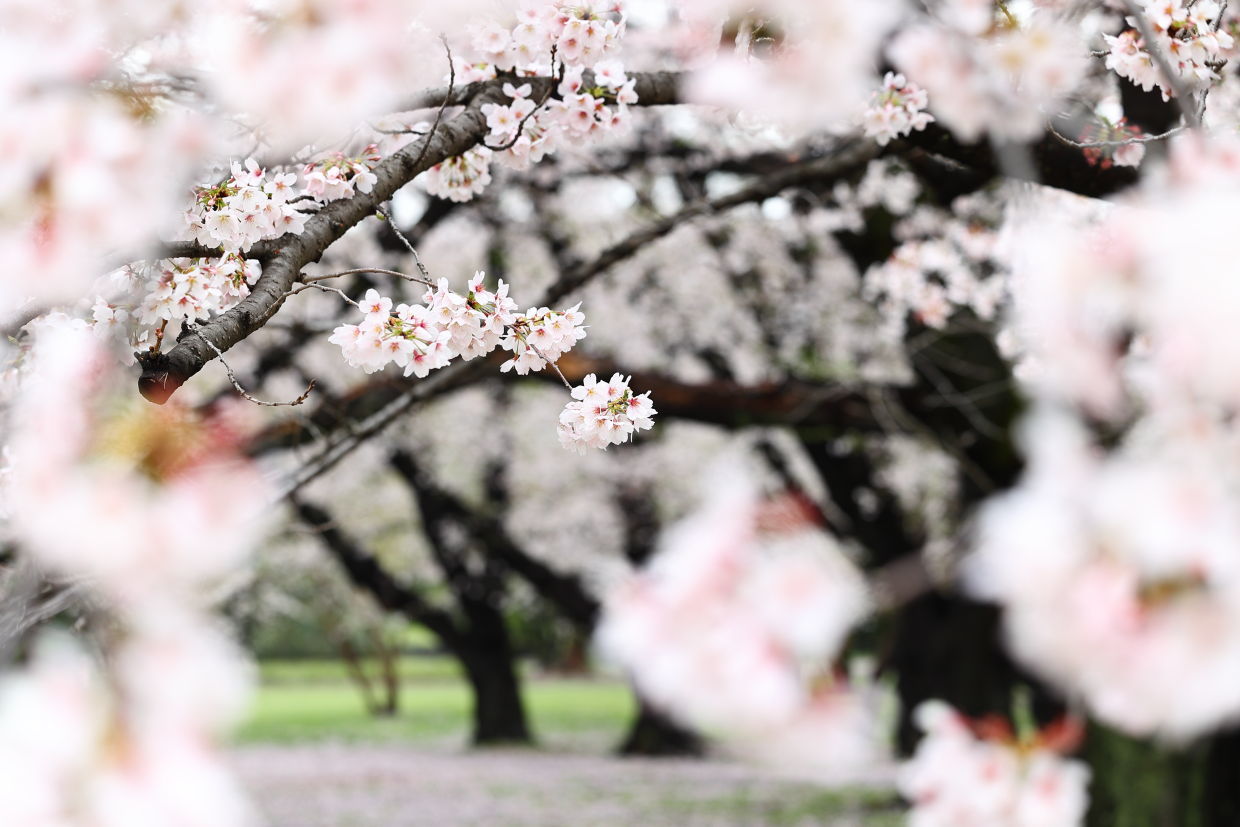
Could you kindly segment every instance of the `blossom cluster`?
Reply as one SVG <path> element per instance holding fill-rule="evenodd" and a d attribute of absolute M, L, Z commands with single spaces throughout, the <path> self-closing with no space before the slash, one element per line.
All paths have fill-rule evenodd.
<path fill-rule="evenodd" d="M 219 248 L 228 252 L 247 252 L 256 241 L 289 233 L 298 234 L 303 230 L 307 216 L 289 202 L 295 197 L 296 173 L 273 173 L 270 179 L 254 158 L 248 158 L 244 163 L 232 162 L 230 177 L 219 184 L 196 187 L 194 204 L 186 211 L 183 237 L 197 242 L 208 248 Z"/>
<path fill-rule="evenodd" d="M 370 193 L 378 179 L 371 169 L 380 159 L 377 144 L 370 144 L 364 148 L 359 156 L 348 157 L 341 151 L 304 165 L 305 194 L 325 202 L 353 196 L 355 192 Z"/>
<path fill-rule="evenodd" d="M 111 359 L 85 325 L 60 315 L 38 321 L 11 421 L 10 529 L 26 555 L 51 577 L 70 579 L 112 631 L 97 637 L 105 657 L 92 658 L 80 642 L 42 635 L 28 664 L 0 679 L 0 761 L 6 780 L 0 818 L 4 824 L 250 824 L 253 815 L 215 747 L 222 729 L 236 720 L 248 695 L 249 673 L 243 655 L 209 615 L 207 592 L 235 573 L 262 528 L 267 491 L 260 474 L 238 456 L 239 423 L 225 413 L 207 421 L 175 405 L 161 408 L 120 403 L 110 391 L 125 384 Z"/>
<path fill-rule="evenodd" d="M 46 635 L 38 639 L 26 668 L 8 672 L 0 682 L 0 767 L 4 767 L 6 795 L 0 802 L 0 817 L 9 825 L 86 825 L 226 824 L 246 827 L 259 822 L 222 757 L 211 746 L 211 731 L 237 718 L 247 698 L 248 679 L 233 648 L 209 629 L 187 629 L 170 618 L 176 632 L 141 637 L 116 648 L 114 669 L 121 674 L 102 673 L 96 660 L 69 638 Z"/>
<path fill-rule="evenodd" d="M 542 369 L 571 350 L 586 334 L 580 303 L 560 312 L 543 306 L 519 313 L 503 279 L 494 291 L 487 290 L 482 270 L 471 278 L 463 295 L 450 289 L 447 279 L 440 279 L 435 287 L 426 291 L 423 305 L 393 304 L 393 300 L 370 288 L 358 308 L 365 315 L 361 323 L 338 325 L 328 340 L 339 346 L 347 363 L 372 374 L 392 363 L 404 368 L 405 375 L 425 376 L 458 357 L 466 361 L 485 355 L 500 347 L 514 354 L 499 366 L 502 372 L 514 371 L 521 376 Z M 647 393 L 635 396 L 619 373 L 608 383 L 600 383 L 592 373 L 572 393 L 575 401 L 569 403 L 560 419 L 559 432 L 565 446 L 577 448 L 589 445 L 602 448 L 625 441 L 636 431 L 652 428 L 655 411 Z"/>
<path fill-rule="evenodd" d="M 581 452 L 588 447 L 604 448 L 629 440 L 635 432 L 653 428 L 652 418 L 656 412 L 647 392 L 636 396 L 629 387 L 629 380 L 616 372 L 608 382 L 600 382 L 595 374 L 585 375 L 582 384 L 571 389 L 572 401 L 567 403 L 560 415 L 558 429 L 561 445 Z"/>
<path fill-rule="evenodd" d="M 925 326 L 942 329 L 957 310 L 970 309 L 981 319 L 994 319 L 1008 288 L 1003 274 L 992 274 L 997 234 L 985 219 L 985 202 L 977 197 L 962 197 L 953 203 L 951 213 L 929 207 L 920 207 L 897 225 L 896 235 L 903 240 L 887 260 L 870 268 L 866 273 L 863 294 L 872 300 L 877 300 L 891 328 L 901 331 L 910 316 Z"/>
<path fill-rule="evenodd" d="M 36 306 L 77 300 L 99 274 L 100 255 L 115 257 L 116 250 L 137 249 L 151 241 L 151 227 L 162 226 L 179 207 L 178 181 L 191 173 L 201 142 L 202 123 L 187 115 L 137 121 L 116 100 L 75 93 L 51 100 L 34 95 L 6 96 L 7 83 L 18 81 L 37 58 L 15 44 L 32 16 L 17 13 L 0 35 L 10 60 L 0 87 L 0 100 L 8 114 L 0 128 L 0 141 L 10 158 L 19 159 L 0 183 L 0 256 L 7 274 L 0 282 L 0 318 L 9 321 L 27 300 Z M 55 46 L 43 49 L 69 60 L 71 49 L 58 38 Z M 45 86 L 72 88 L 69 81 L 39 79 Z"/>
<path fill-rule="evenodd" d="M 974 593 L 1003 603 L 1009 646 L 1018 658 L 1085 702 L 1096 717 L 1131 733 L 1185 740 L 1240 717 L 1240 575 L 1235 564 L 1235 549 L 1240 548 L 1240 512 L 1236 503 L 1235 448 L 1217 425 L 1189 420 L 1176 429 L 1147 427 L 1150 433 L 1108 455 L 1099 455 L 1078 423 L 1043 411 L 1025 441 L 1032 468 L 1017 490 L 990 503 L 985 510 L 975 552 L 966 569 Z"/>
<path fill-rule="evenodd" d="M 1141 11 L 1154 35 L 1153 47 L 1163 55 L 1179 81 L 1196 90 L 1218 79 L 1218 74 L 1212 66 L 1225 58 L 1235 44 L 1232 35 L 1217 25 L 1221 12 L 1220 4 L 1214 0 L 1187 2 L 1183 0 L 1144 0 Z M 1107 46 L 1106 67 L 1148 91 L 1157 86 L 1166 101 L 1173 95 L 1172 81 L 1164 76 L 1150 52 L 1151 47 L 1135 27 L 1137 22 L 1129 16 L 1127 22 L 1132 27 L 1116 35 L 1103 35 Z"/>
<path fill-rule="evenodd" d="M 863 759 L 873 749 L 864 706 L 833 670 L 831 665 L 850 629 L 866 612 L 869 601 L 861 574 L 813 520 L 807 502 L 793 495 L 767 500 L 759 495 L 747 469 L 729 468 L 717 475 L 708 502 L 666 532 L 652 562 L 609 594 L 597 638 L 603 653 L 628 670 L 645 698 L 698 729 L 716 734 L 775 759 L 787 749 L 797 754 L 781 756 L 820 765 L 843 765 Z"/>
<path fill-rule="evenodd" d="M 230 177 L 218 184 L 195 188 L 193 205 L 186 212 L 183 230 L 187 238 L 225 251 L 217 258 L 174 258 L 126 269 L 137 282 L 124 285 L 127 293 L 138 294 L 133 302 L 97 300 L 92 311 L 100 331 L 120 332 L 132 347 L 151 343 L 151 327 L 174 321 L 204 321 L 227 310 L 249 294 L 249 290 L 261 274 L 260 262 L 243 256 L 257 240 L 303 231 L 308 214 L 295 207 L 294 202 L 306 198 L 326 202 L 371 191 L 377 179 L 371 168 L 379 159 L 376 145 L 368 145 L 356 156 L 337 151 L 303 165 L 304 186 L 299 190 L 297 173 L 264 171 L 254 158 L 232 163 Z"/>
<path fill-rule="evenodd" d="M 437 33 L 462 27 L 466 20 L 488 12 L 479 0 L 466 0 L 434 7 L 416 0 L 378 0 L 338 3 L 317 1 L 256 4 L 247 0 L 221 0 L 207 14 L 185 15 L 193 21 L 191 42 L 203 44 L 212 69 L 204 78 L 208 89 L 230 112 L 244 113 L 250 122 L 257 121 L 266 140 L 278 150 L 293 149 L 372 116 L 391 110 L 410 89 L 433 85 L 437 68 L 426 56 L 442 53 Z"/>
<path fill-rule="evenodd" d="M 491 181 L 490 165 L 493 153 L 484 146 L 475 146 L 464 153 L 445 160 L 427 170 L 422 177 L 423 184 L 428 194 L 458 202 L 467 202 L 484 191 Z"/>
<path fill-rule="evenodd" d="M 579 303 L 561 312 L 544 307 L 528 309 L 526 313 L 515 315 L 507 325 L 507 332 L 500 345 L 515 355 L 500 366 L 502 373 L 514 369 L 518 375 L 526 375 L 530 370 L 539 371 L 549 362 L 555 362 L 586 335 Z"/>
<path fill-rule="evenodd" d="M 432 322 L 427 306 L 400 304 L 393 309 L 392 300 L 370 289 L 359 307 L 365 315 L 362 323 L 341 325 L 334 330 L 328 341 L 340 346 L 345 360 L 350 366 L 362 368 L 366 373 L 373 373 L 392 363 L 405 369 L 405 375 L 425 376 L 432 370 L 445 366 L 451 358 L 448 344 L 451 334 Z"/>
<path fill-rule="evenodd" d="M 921 193 L 921 183 L 903 164 L 884 158 L 871 161 L 859 182 L 839 181 L 832 187 L 831 198 L 834 204 L 820 213 L 825 229 L 829 231 L 847 230 L 859 233 L 864 231 L 867 211 L 879 206 L 894 217 L 906 215 L 913 210 Z"/>
<path fill-rule="evenodd" d="M 515 87 L 506 83 L 503 89 L 513 102 L 507 105 L 488 103 L 482 107 L 489 128 L 488 141 L 491 146 L 507 148 L 497 156 L 504 164 L 516 169 L 526 169 L 532 163 L 537 163 L 558 147 L 562 131 L 556 128 L 554 110 L 564 105 L 559 101 L 550 101 L 542 111 L 530 97 L 532 89 L 529 83 Z"/>
<path fill-rule="evenodd" d="M 922 130 L 935 118 L 925 111 L 928 105 L 928 96 L 924 89 L 908 82 L 904 75 L 889 72 L 885 75 L 882 87 L 874 95 L 864 115 L 863 124 L 866 136 L 875 138 L 880 146 L 884 146 L 893 139 Z"/>
<path fill-rule="evenodd" d="M 1003 604 L 1010 649 L 1018 659 L 1082 702 L 1100 720 L 1134 734 L 1185 741 L 1240 716 L 1240 578 L 1234 561 L 1240 538 L 1237 410 L 1240 392 L 1234 368 L 1239 348 L 1231 321 L 1240 310 L 1240 295 L 1219 245 L 1205 244 L 1169 252 L 1164 239 L 1189 230 L 1221 238 L 1240 194 L 1234 141 L 1173 140 L 1168 165 L 1118 206 L 1058 200 L 1064 219 L 1054 221 L 1041 211 L 1013 221 L 1011 232 L 1012 337 L 1027 355 L 1018 374 L 1039 403 L 1024 440 L 1029 468 L 1018 487 L 991 502 L 983 512 L 974 553 L 966 568 L 972 592 Z M 1104 441 L 1096 436 L 1099 422 L 1111 433 Z"/>
<path fill-rule="evenodd" d="M 477 59 L 463 67 L 476 72 L 489 70 L 513 70 L 548 60 L 552 50 L 563 63 L 588 68 L 616 52 L 626 29 L 622 2 L 599 2 L 595 0 L 522 0 L 517 9 L 517 24 L 510 29 L 492 21 L 474 28 L 471 43 Z"/>
<path fill-rule="evenodd" d="M 518 169 L 523 169 L 554 151 L 564 140 L 581 138 L 623 126 L 627 122 L 626 107 L 638 101 L 634 80 L 627 77 L 619 61 L 611 60 L 598 63 L 594 71 L 594 86 L 586 88 L 583 81 L 584 66 L 567 68 L 557 90 L 561 98 L 547 101 L 541 107 L 529 98 L 533 88 L 528 83 L 517 86 L 505 84 L 503 89 L 513 102 L 507 105 L 488 103 L 481 108 L 489 127 L 488 141 L 490 145 L 507 147 L 498 157 L 501 162 Z"/>
<path fill-rule="evenodd" d="M 960 139 L 970 143 L 988 131 L 994 136 L 1021 140 L 1032 138 L 1041 132 L 1046 116 L 1072 92 L 1087 70 L 1077 35 L 1069 27 L 1051 22 L 1035 22 L 1021 26 L 996 26 L 982 34 L 961 29 L 961 19 L 951 18 L 944 22 L 928 21 L 903 29 L 887 49 L 893 63 L 914 83 L 927 90 L 935 116 Z M 994 14 L 989 4 L 984 4 L 988 15 Z"/>
<path fill-rule="evenodd" d="M 508 296 L 508 286 L 501 279 L 495 292 L 485 289 L 483 272 L 479 271 L 469 282 L 466 294 L 462 295 L 449 288 L 447 279 L 440 279 L 436 288 L 427 290 L 422 305 L 399 304 L 393 308 L 393 301 L 370 289 L 359 307 L 366 316 L 360 325 L 345 324 L 337 327 L 329 339 L 340 346 L 347 362 L 370 373 L 380 370 L 391 362 L 403 367 L 406 375 L 426 376 L 430 371 L 444 366 L 458 356 L 467 361 L 487 354 L 500 345 L 518 319 L 515 302 Z M 566 352 L 579 337 L 558 352 Z"/>
<path fill-rule="evenodd" d="M 1140 127 L 1127 124 L 1125 117 L 1113 123 L 1102 117 L 1099 122 L 1086 125 L 1080 133 L 1080 142 L 1087 144 L 1103 144 L 1099 146 L 1085 146 L 1082 150 L 1084 157 L 1091 166 L 1100 166 L 1103 170 L 1115 166 L 1138 167 L 1145 156 L 1145 144 L 1139 140 L 1144 134 Z"/>
<path fill-rule="evenodd" d="M 552 111 L 558 113 L 558 121 L 571 136 L 582 137 L 622 125 L 625 121 L 626 106 L 637 103 L 638 99 L 635 89 L 635 80 L 627 77 L 619 61 L 609 61 L 595 66 L 593 87 L 583 86 L 583 71 L 580 66 L 566 71 L 558 90 L 564 99 Z"/>
<path fill-rule="evenodd" d="M 1089 769 L 1080 761 L 1062 758 L 1061 753 L 1074 747 L 1079 737 L 1079 727 L 1065 721 L 1019 739 L 1004 720 L 969 721 L 942 701 L 926 701 L 915 710 L 915 718 L 925 734 L 912 758 L 901 766 L 898 782 L 900 792 L 914 804 L 908 822 L 917 827 L 1068 827 L 1083 824 L 1088 798 Z"/>
<path fill-rule="evenodd" d="M 1012 317 L 1014 332 L 1032 358 L 1027 375 L 1039 394 L 1085 408 L 1095 415 L 1121 418 L 1138 403 L 1162 410 L 1218 405 L 1228 408 L 1240 404 L 1240 384 L 1232 367 L 1239 351 L 1228 322 L 1240 299 L 1220 249 L 1211 244 L 1193 246 L 1191 258 L 1165 250 L 1160 240 L 1177 232 L 1227 233 L 1225 217 L 1240 196 L 1236 143 L 1217 139 L 1207 143 L 1190 138 L 1172 141 L 1170 162 L 1162 176 L 1150 176 L 1147 187 L 1127 203 L 1102 209 L 1083 199 L 1064 199 L 1064 218 L 1014 218 L 1006 233 L 1016 311 Z"/>
<path fill-rule="evenodd" d="M 493 21 L 474 28 L 471 44 L 475 58 L 456 67 L 462 80 L 493 79 L 499 70 L 531 75 L 559 74 L 558 98 L 534 102 L 531 84 L 504 83 L 503 90 L 510 100 L 509 104 L 487 103 L 481 108 L 488 125 L 487 145 L 504 148 L 494 159 L 519 170 L 539 161 L 563 143 L 621 127 L 627 122 L 626 107 L 637 102 L 634 80 L 626 76 L 620 61 L 613 58 L 626 27 L 621 3 L 563 2 L 559 0 L 526 0 L 519 6 L 517 23 L 511 30 Z M 490 182 L 491 151 L 484 145 L 433 166 L 424 176 L 424 186 L 431 195 L 464 202 L 481 193 Z M 592 69 L 593 86 L 584 87 L 585 71 Z"/>
<path fill-rule="evenodd" d="M 243 258 L 239 253 L 229 252 L 216 259 L 166 259 L 156 262 L 150 269 L 145 288 L 145 296 L 134 312 L 137 321 L 148 326 L 175 320 L 197 321 L 209 319 L 211 314 L 225 311 L 250 294 L 249 288 L 261 274 L 261 267 L 257 261 Z M 110 306 L 96 302 L 95 322 L 115 322 L 115 314 L 107 315 L 105 308 Z"/>
<path fill-rule="evenodd" d="M 694 58 L 683 88 L 687 100 L 742 111 L 798 128 L 838 128 L 841 123 L 855 121 L 866 105 L 874 86 L 874 67 L 880 60 L 881 43 L 908 12 L 899 0 L 874 0 L 861 4 L 840 0 L 764 0 L 744 5 L 727 0 L 685 0 L 677 5 L 684 29 L 677 47 Z"/>

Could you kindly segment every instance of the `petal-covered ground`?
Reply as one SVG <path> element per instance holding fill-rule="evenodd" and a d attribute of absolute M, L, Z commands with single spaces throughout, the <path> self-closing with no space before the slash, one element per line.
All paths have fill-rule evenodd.
<path fill-rule="evenodd" d="M 466 751 L 453 747 L 324 743 L 309 745 L 250 745 L 235 749 L 234 762 L 269 827 L 462 827 L 466 825 L 550 827 L 663 827 L 721 827 L 733 825 L 893 825 L 901 823 L 900 809 L 887 773 L 876 773 L 841 790 L 778 775 L 772 771 L 723 760 L 676 760 L 624 759 L 607 755 L 525 749 Z"/>

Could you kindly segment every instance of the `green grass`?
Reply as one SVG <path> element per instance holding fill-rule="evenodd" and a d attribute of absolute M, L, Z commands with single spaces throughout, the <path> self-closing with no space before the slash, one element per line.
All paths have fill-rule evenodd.
<path fill-rule="evenodd" d="M 463 744 L 470 732 L 470 691 L 454 662 L 446 657 L 424 656 L 403 658 L 399 668 L 402 676 L 401 713 L 393 719 L 373 718 L 366 712 L 360 696 L 339 662 L 322 660 L 270 661 L 259 664 L 261 681 L 251 716 L 237 736 L 238 741 L 292 744 L 328 740 L 361 743 L 413 743 L 454 739 Z M 709 816 L 711 823 L 759 824 L 783 827 L 844 822 L 872 827 L 895 827 L 905 820 L 892 792 L 861 789 L 827 790 L 809 784 L 783 783 L 773 786 L 741 784 L 716 797 L 695 796 L 690 792 L 659 795 L 656 809 L 666 817 L 687 821 Z M 617 744 L 636 711 L 630 688 L 618 681 L 527 676 L 523 694 L 535 736 L 545 744 L 588 733 L 590 742 Z M 631 794 L 635 812 L 649 810 L 648 792 L 608 788 L 604 794 L 622 803 Z M 527 795 L 525 788 L 491 790 L 496 794 Z M 593 784 L 583 786 L 580 795 L 594 797 L 601 793 Z"/>
<path fill-rule="evenodd" d="M 335 740 L 359 742 L 414 741 L 469 736 L 471 699 L 469 688 L 450 658 L 432 657 L 403 657 L 400 666 L 402 685 L 400 714 L 394 718 L 374 718 L 366 712 L 359 690 L 347 680 L 343 666 L 339 662 L 318 660 L 270 661 L 260 664 L 260 684 L 249 720 L 238 731 L 237 741 L 290 743 L 302 741 Z M 527 711 L 536 736 L 551 737 L 562 734 L 607 733 L 618 740 L 636 710 L 630 690 L 623 684 L 614 681 L 532 677 L 523 684 Z"/>
<path fill-rule="evenodd" d="M 259 662 L 260 681 L 265 685 L 293 684 L 297 685 L 331 683 L 338 684 L 347 683 L 348 679 L 342 662 L 328 659 L 297 659 L 293 660 L 265 660 Z M 403 683 L 423 681 L 456 681 L 462 678 L 459 662 L 447 655 L 403 656 L 398 663 L 398 671 Z M 378 669 L 374 663 L 367 661 L 368 674 L 377 675 Z"/>
<path fill-rule="evenodd" d="M 811 785 L 790 785 L 779 788 L 776 796 L 770 788 L 741 789 L 731 795 L 706 801 L 671 798 L 660 802 L 664 812 L 726 817 L 727 823 L 744 824 L 759 824 L 775 827 L 828 823 L 824 819 L 836 820 L 846 818 L 869 827 L 896 827 L 905 823 L 906 812 L 894 793 L 858 788 L 839 790 L 827 790 Z"/>

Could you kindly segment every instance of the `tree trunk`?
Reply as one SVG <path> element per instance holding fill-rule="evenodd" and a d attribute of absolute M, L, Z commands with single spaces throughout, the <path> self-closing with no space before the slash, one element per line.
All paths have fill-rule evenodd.
<path fill-rule="evenodd" d="M 1206 760 L 1204 786 L 1204 800 L 1207 804 L 1208 814 L 1202 823 L 1207 827 L 1217 827 L 1240 824 L 1240 729 L 1231 729 L 1216 736 L 1210 741 Z"/>
<path fill-rule="evenodd" d="M 371 633 L 379 663 L 382 685 L 384 690 L 381 704 L 377 713 L 384 717 L 395 717 L 399 710 L 400 681 L 399 668 L 400 650 L 388 644 L 381 629 L 372 628 Z"/>
<path fill-rule="evenodd" d="M 342 636 L 337 636 L 337 646 L 348 675 L 360 692 L 365 707 L 369 715 L 376 718 L 380 713 L 380 705 L 375 695 L 369 678 L 366 673 L 364 661 L 351 642 Z"/>
<path fill-rule="evenodd" d="M 1143 739 L 1136 739 L 1090 722 L 1083 756 L 1091 766 L 1090 805 L 1087 821 L 1088 827 L 1205 827 L 1216 824 L 1235 825 L 1235 821 L 1214 821 L 1207 818 L 1204 796 L 1206 746 L 1202 745 L 1182 751 L 1173 750 Z"/>
<path fill-rule="evenodd" d="M 929 593 L 902 607 L 896 619 L 895 640 L 887 666 L 895 675 L 901 707 L 897 740 L 902 753 L 910 753 L 921 735 L 913 723 L 912 715 L 918 704 L 929 699 L 944 699 L 971 718 L 993 713 L 1009 718 L 1012 707 L 1012 691 L 1019 678 L 1000 644 L 998 631 L 999 619 L 995 608 L 936 593 Z"/>
<path fill-rule="evenodd" d="M 477 746 L 511 743 L 527 744 L 532 742 L 515 667 L 510 652 L 498 652 L 492 649 L 474 649 L 461 654 L 461 660 L 473 692 L 473 726 L 472 743 Z"/>
<path fill-rule="evenodd" d="M 618 750 L 621 755 L 632 756 L 665 757 L 698 756 L 704 752 L 702 740 L 693 732 L 680 726 L 670 718 L 650 705 L 638 694 L 639 711 Z"/>
<path fill-rule="evenodd" d="M 1240 731 L 1230 730 L 1208 740 L 1178 748 L 1164 746 L 1149 740 L 1132 738 L 1091 722 L 1084 754 L 1091 767 L 1089 827 L 1232 827 L 1240 823 Z"/>

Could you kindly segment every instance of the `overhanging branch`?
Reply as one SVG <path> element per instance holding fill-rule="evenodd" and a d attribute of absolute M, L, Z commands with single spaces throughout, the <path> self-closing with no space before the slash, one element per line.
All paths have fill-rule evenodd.
<path fill-rule="evenodd" d="M 478 85 L 474 95 L 458 116 L 440 126 L 434 133 L 414 142 L 380 162 L 373 171 L 377 179 L 372 191 L 328 203 L 308 220 L 301 235 L 286 235 L 270 242 L 271 253 L 249 297 L 200 328 L 198 333 L 182 333 L 175 346 L 165 353 L 139 355 L 143 370 L 137 384 L 143 397 L 163 405 L 179 387 L 216 356 L 216 351 L 202 338 L 206 335 L 219 351 L 225 351 L 257 330 L 277 311 L 304 267 L 320 258 L 330 245 L 367 217 L 417 175 L 448 158 L 460 155 L 483 140 L 489 130 L 480 108 L 487 103 L 500 103 L 508 99 L 502 92 L 503 78 Z M 668 72 L 635 75 L 641 105 L 669 104 L 677 101 L 677 75 Z M 536 78 L 526 81 L 546 92 L 556 82 L 550 78 Z"/>

